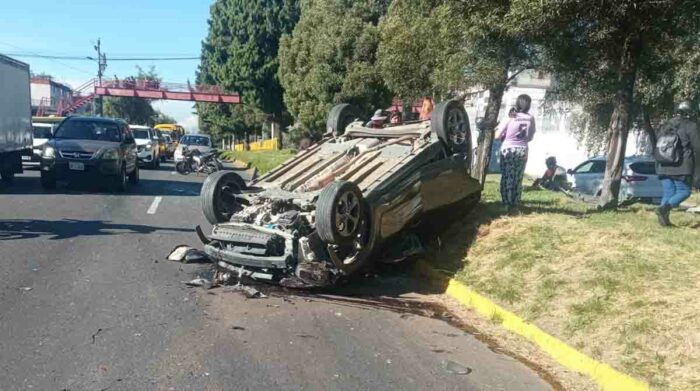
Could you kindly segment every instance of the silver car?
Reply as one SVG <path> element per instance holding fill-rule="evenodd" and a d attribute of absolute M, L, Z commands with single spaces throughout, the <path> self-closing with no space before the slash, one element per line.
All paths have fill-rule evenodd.
<path fill-rule="evenodd" d="M 183 160 L 183 148 L 186 147 L 191 150 L 194 149 L 199 151 L 199 153 L 204 154 L 210 153 L 214 151 L 214 146 L 212 141 L 210 137 L 207 135 L 196 134 L 198 135 L 186 135 L 181 138 L 177 147 L 174 152 L 174 161 L 178 162 Z"/>
<path fill-rule="evenodd" d="M 620 200 L 626 200 L 637 199 L 645 201 L 659 202 L 663 194 L 662 185 L 656 172 L 654 159 L 649 156 L 631 156 L 624 159 L 623 178 L 620 191 Z M 587 160 L 568 172 L 574 191 L 586 195 L 599 196 L 601 192 L 607 160 L 605 156 L 599 156 Z"/>

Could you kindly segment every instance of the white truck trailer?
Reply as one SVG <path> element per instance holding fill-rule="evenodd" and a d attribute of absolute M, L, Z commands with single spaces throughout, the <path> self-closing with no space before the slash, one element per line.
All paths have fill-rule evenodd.
<path fill-rule="evenodd" d="M 33 142 L 32 137 L 31 114 L 30 81 L 29 65 L 0 54 L 0 176 L 4 182 L 11 182 L 15 174 L 22 172 L 22 155 L 31 155 Z"/>

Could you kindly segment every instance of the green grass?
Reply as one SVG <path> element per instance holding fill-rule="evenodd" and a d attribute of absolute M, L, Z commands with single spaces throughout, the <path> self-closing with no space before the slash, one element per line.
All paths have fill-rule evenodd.
<path fill-rule="evenodd" d="M 509 216 L 499 202 L 497 175 L 488 179 L 480 206 L 465 219 L 450 225 L 441 235 L 442 247 L 432 246 L 427 255 L 438 268 L 451 271 L 459 279 L 559 338 L 622 371 L 648 382 L 657 389 L 692 389 L 700 384 L 700 333 L 697 326 L 700 319 L 700 217 L 674 211 L 671 216 L 676 228 L 659 227 L 652 205 L 633 205 L 614 211 L 599 212 L 592 206 L 557 193 L 535 190 L 523 192 L 522 214 Z"/>
<path fill-rule="evenodd" d="M 254 152 L 250 151 L 240 151 L 242 152 L 228 151 L 222 152 L 221 157 L 227 160 L 235 160 L 251 164 L 251 166 L 256 167 L 261 174 L 264 174 L 295 155 L 297 151 L 289 149 L 282 149 L 284 150 Z"/>

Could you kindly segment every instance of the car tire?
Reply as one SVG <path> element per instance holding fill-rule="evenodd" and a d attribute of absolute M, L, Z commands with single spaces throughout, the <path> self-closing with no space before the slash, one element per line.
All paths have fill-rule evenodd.
<path fill-rule="evenodd" d="M 327 120 L 326 130 L 333 133 L 338 136 L 344 134 L 346 127 L 355 120 L 359 118 L 358 112 L 354 106 L 345 103 L 343 104 L 339 104 L 333 107 L 329 113 Z"/>
<path fill-rule="evenodd" d="M 41 185 L 43 189 L 48 190 L 52 190 L 56 188 L 56 182 L 57 184 L 55 173 L 51 172 L 42 171 L 40 175 Z"/>
<path fill-rule="evenodd" d="M 235 198 L 235 194 L 240 194 L 246 187 L 245 183 L 241 177 L 236 173 L 231 171 L 218 171 L 207 177 L 202 186 L 200 197 L 203 214 L 209 223 L 214 224 L 228 222 L 233 214 L 237 212 L 242 206 Z"/>
<path fill-rule="evenodd" d="M 140 180 L 140 171 L 138 165 L 136 164 L 134 169 L 132 172 L 128 177 L 129 183 L 133 185 L 137 185 Z"/>
<path fill-rule="evenodd" d="M 8 184 L 13 182 L 14 181 L 15 173 L 11 166 L 0 171 L 0 176 L 3 182 Z"/>
<path fill-rule="evenodd" d="M 114 191 L 121 193 L 121 192 L 125 192 L 127 188 L 127 177 L 126 168 L 123 164 L 120 170 L 120 174 L 113 178 L 113 181 Z"/>
<path fill-rule="evenodd" d="M 431 121 L 431 129 L 438 137 L 442 141 L 449 153 L 465 155 L 467 159 L 471 159 L 471 134 L 468 115 L 462 104 L 458 101 L 451 100 L 451 101 L 442 102 L 438 104 L 432 114 Z"/>
<path fill-rule="evenodd" d="M 366 203 L 360 190 L 355 183 L 344 181 L 335 181 L 328 185 L 321 191 L 316 206 L 316 229 L 320 239 L 326 243 L 340 245 L 352 243 L 356 239 L 363 221 L 366 217 Z"/>

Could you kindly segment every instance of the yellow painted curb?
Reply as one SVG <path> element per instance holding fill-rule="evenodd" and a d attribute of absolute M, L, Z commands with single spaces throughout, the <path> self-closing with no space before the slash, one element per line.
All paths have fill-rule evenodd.
<path fill-rule="evenodd" d="M 565 343 L 546 333 L 534 325 L 527 322 L 511 312 L 504 309 L 489 299 L 481 295 L 465 285 L 455 280 L 444 276 L 437 272 L 424 262 L 420 262 L 419 268 L 424 272 L 432 276 L 437 276 L 448 284 L 444 293 L 457 300 L 464 305 L 474 309 L 488 319 L 501 319 L 504 327 L 534 343 L 546 352 L 560 364 L 567 368 L 592 377 L 604 391 L 649 391 L 649 386 L 644 382 L 637 380 L 585 355 Z"/>

